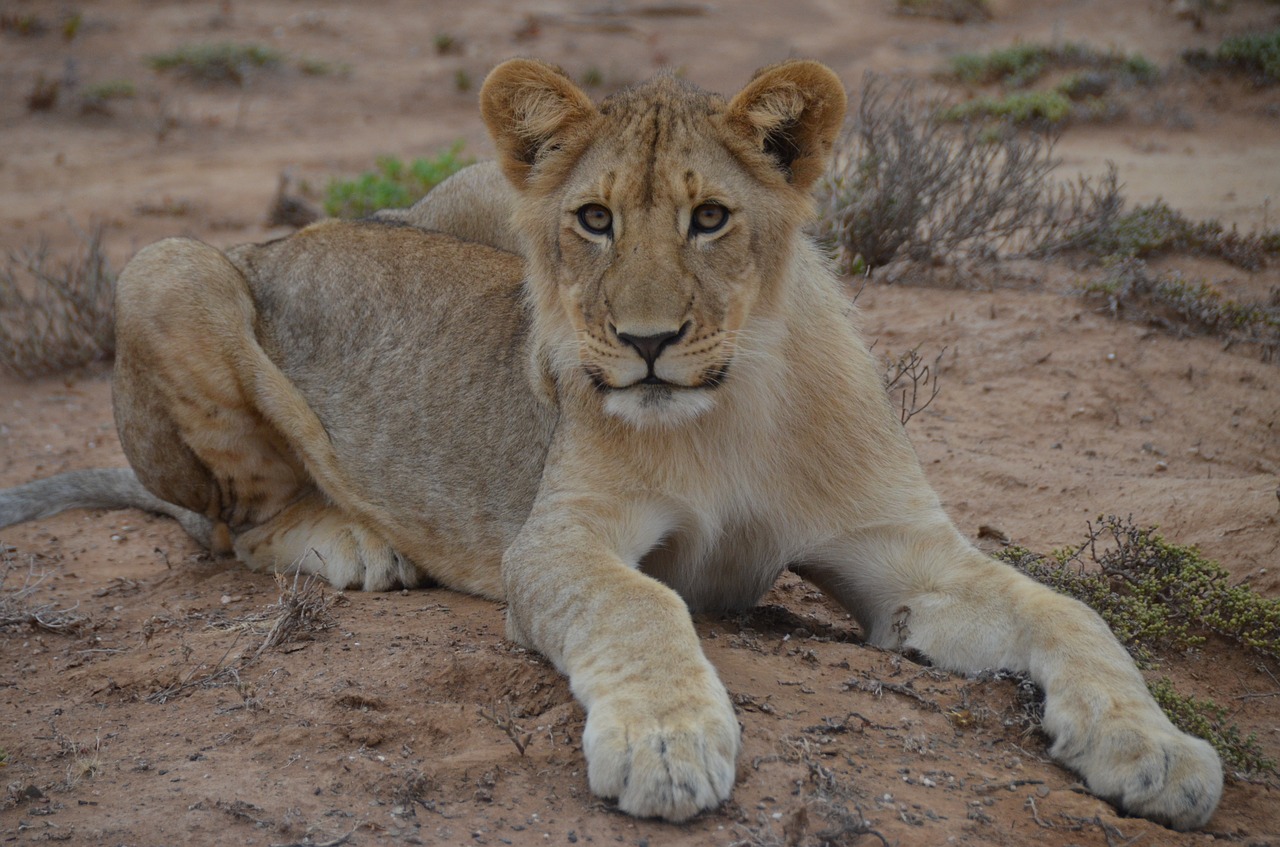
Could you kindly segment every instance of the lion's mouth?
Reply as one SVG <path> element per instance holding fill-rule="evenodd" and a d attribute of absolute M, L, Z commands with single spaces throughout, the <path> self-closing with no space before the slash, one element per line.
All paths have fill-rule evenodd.
<path fill-rule="evenodd" d="M 598 366 L 590 365 L 585 366 L 586 373 L 593 386 L 601 393 L 626 391 L 646 388 L 667 391 L 693 391 L 710 390 L 720 387 L 727 378 L 730 364 L 725 363 L 715 366 L 703 373 L 696 383 L 687 385 L 666 380 L 656 375 L 651 368 L 646 376 L 625 385 L 615 385 L 609 382 L 603 371 Z"/>

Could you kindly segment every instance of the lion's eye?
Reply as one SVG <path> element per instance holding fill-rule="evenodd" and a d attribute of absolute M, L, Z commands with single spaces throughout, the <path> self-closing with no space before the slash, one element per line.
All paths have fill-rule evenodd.
<path fill-rule="evenodd" d="M 705 203 L 696 207 L 693 211 L 690 224 L 691 234 L 709 234 L 720 230 L 727 222 L 729 218 L 729 210 L 723 206 L 715 203 Z"/>
<path fill-rule="evenodd" d="M 579 222 L 584 229 L 591 233 L 599 235 L 608 234 L 612 228 L 612 213 L 608 208 L 600 204 L 593 203 L 582 206 L 577 213 Z"/>

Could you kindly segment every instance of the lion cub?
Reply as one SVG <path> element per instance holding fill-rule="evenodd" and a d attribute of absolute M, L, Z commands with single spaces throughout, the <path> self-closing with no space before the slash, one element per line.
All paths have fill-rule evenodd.
<path fill-rule="evenodd" d="M 553 66 L 516 59 L 494 69 L 481 90 L 482 113 L 499 151 L 498 166 L 467 173 L 417 209 L 363 222 L 322 221 L 286 239 L 221 252 L 193 240 L 170 239 L 141 250 L 119 278 L 115 410 L 121 441 L 134 471 L 88 471 L 0 493 L 0 525 L 74 505 L 138 504 L 175 514 L 214 549 L 232 549 L 253 569 L 318 571 L 337 586 L 381 590 L 430 580 L 507 602 L 509 637 L 546 655 L 565 673 L 587 712 L 584 747 L 592 790 L 633 814 L 682 821 L 730 796 L 740 730 L 726 690 L 702 652 L 688 610 L 750 608 L 788 565 L 843 603 L 877 646 L 915 650 L 960 673 L 1000 667 L 1029 672 L 1046 693 L 1044 724 L 1055 756 L 1121 809 L 1184 829 L 1205 824 L 1221 795 L 1222 769 L 1211 746 L 1172 727 L 1125 652 L 1095 613 L 977 552 L 945 516 L 882 389 L 877 366 L 851 324 L 841 286 L 801 228 L 814 214 L 809 190 L 825 168 L 847 104 L 839 79 L 823 65 L 799 60 L 765 68 L 728 102 L 667 75 L 595 103 Z M 517 250 L 522 255 L 428 231 L 415 222 Z"/>

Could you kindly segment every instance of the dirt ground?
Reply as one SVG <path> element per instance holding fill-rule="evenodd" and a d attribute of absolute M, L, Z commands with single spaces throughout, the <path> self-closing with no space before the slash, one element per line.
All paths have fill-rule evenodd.
<path fill-rule="evenodd" d="M 1206 833 L 1181 834 L 1119 815 L 1046 757 L 1044 738 L 1023 728 L 1013 681 L 962 679 L 862 645 L 852 621 L 797 578 L 786 576 L 754 613 L 698 620 L 704 647 L 739 706 L 745 744 L 733 800 L 681 827 L 631 819 L 589 794 L 581 752 L 582 711 L 549 663 L 504 641 L 500 606 L 443 590 L 325 596 L 329 625 L 261 651 L 283 591 L 272 578 L 202 555 L 172 522 L 136 512 L 76 512 L 0 531 L 12 591 L 32 572 L 44 575 L 31 601 L 76 608 L 87 624 L 78 632 L 0 631 L 0 836 L 5 843 L 154 844 L 530 844 L 725 845 L 729 844 L 1098 845 L 1280 844 L 1280 785 L 1231 779 Z M 36 14 L 51 25 L 43 36 L 0 32 L 0 249 L 15 250 L 45 237 L 55 253 L 75 244 L 75 230 L 101 221 L 116 268 L 144 243 L 182 233 L 223 246 L 287 233 L 264 222 L 282 170 L 311 185 L 369 168 L 375 155 L 426 156 L 462 138 L 473 156 L 489 154 L 474 95 L 488 67 L 514 54 L 546 58 L 609 89 L 674 65 L 711 90 L 735 91 L 757 67 L 795 54 L 827 61 L 856 93 L 865 70 L 926 80 L 949 54 L 1025 41 L 1074 40 L 1145 55 L 1169 72 L 1124 118 L 1068 129 L 1059 147 L 1067 170 L 1095 173 L 1114 160 L 1132 203 L 1162 197 L 1192 217 L 1274 228 L 1280 187 L 1280 90 L 1183 70 L 1181 50 L 1216 45 L 1223 35 L 1277 25 L 1280 6 L 1241 0 L 1195 24 L 1163 0 L 994 1 L 992 21 L 962 25 L 895 14 L 888 0 L 672 3 L 332 2 L 9 2 L 0 2 L 0 17 Z M 857 298 L 866 335 L 886 354 L 942 352 L 939 398 L 907 427 L 931 479 L 966 534 L 991 525 L 1036 551 L 1078 543 L 1098 514 L 1128 515 L 1206 553 L 1269 597 L 1279 596 L 1280 371 L 1251 350 L 1114 320 L 1070 292 L 1079 275 L 1068 265 L 1029 264 L 946 288 L 872 280 Z M 124 464 L 111 421 L 109 371 L 97 368 L 29 381 L 0 375 L 0 486 L 75 468 Z M 1218 700 L 1272 758 L 1280 758 L 1280 668 L 1211 642 L 1160 667 L 1185 692 Z M 198 85 L 152 73 L 144 57 L 189 42 L 267 43 L 294 58 L 347 66 L 342 73 L 260 72 L 239 85 Z M 1251 273 L 1205 260 L 1165 260 L 1189 274 L 1255 295 L 1280 284 L 1278 268 Z M 137 97 L 84 113 L 75 91 L 119 78 L 135 82 Z M 64 84 L 53 109 L 29 112 L 25 99 L 39 76 Z M 75 40 L 61 38 L 58 23 L 71 10 L 83 13 Z M 860 815 L 879 836 L 839 830 Z"/>

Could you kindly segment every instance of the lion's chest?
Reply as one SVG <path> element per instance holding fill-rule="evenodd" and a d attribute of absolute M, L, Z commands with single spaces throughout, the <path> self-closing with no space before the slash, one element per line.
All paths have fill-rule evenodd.
<path fill-rule="evenodd" d="M 753 608 L 796 554 L 764 520 L 744 518 L 727 522 L 711 531 L 683 529 L 673 532 L 640 561 L 641 570 L 673 588 L 694 611 L 733 611 Z"/>

